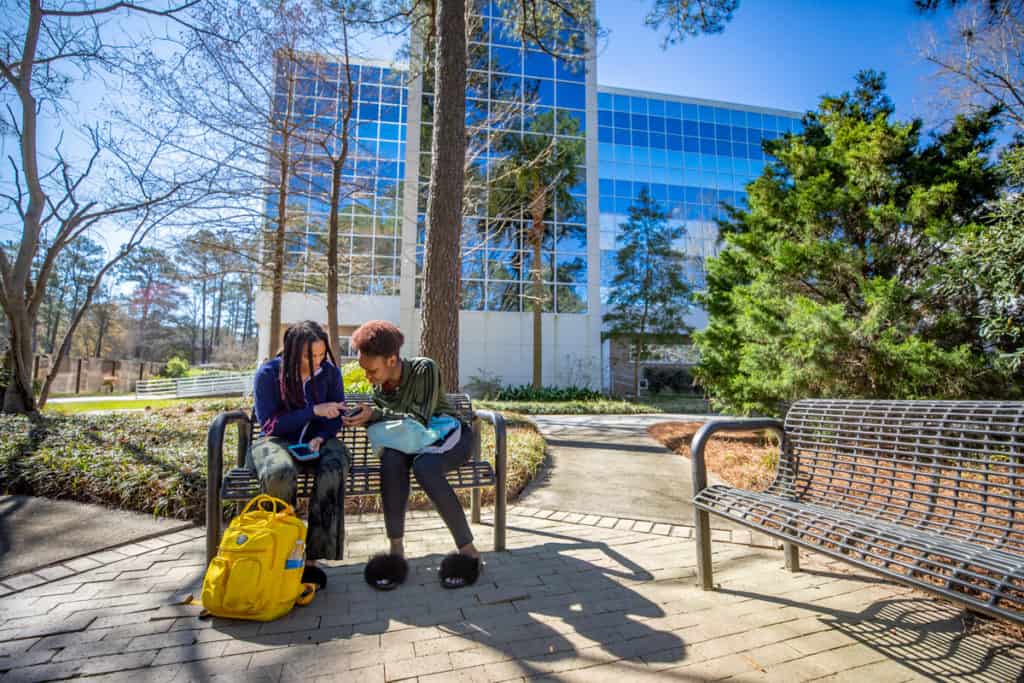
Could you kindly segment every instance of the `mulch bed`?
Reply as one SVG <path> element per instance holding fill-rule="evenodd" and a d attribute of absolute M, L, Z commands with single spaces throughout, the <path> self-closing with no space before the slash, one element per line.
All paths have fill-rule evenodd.
<path fill-rule="evenodd" d="M 708 471 L 716 475 L 732 486 L 757 491 L 764 491 L 772 481 L 779 454 L 777 442 L 774 436 L 762 431 L 744 431 L 716 435 L 709 441 L 705 451 L 705 460 Z M 703 424 L 702 422 L 666 422 L 653 425 L 647 429 L 650 435 L 671 450 L 689 458 L 691 438 Z"/>

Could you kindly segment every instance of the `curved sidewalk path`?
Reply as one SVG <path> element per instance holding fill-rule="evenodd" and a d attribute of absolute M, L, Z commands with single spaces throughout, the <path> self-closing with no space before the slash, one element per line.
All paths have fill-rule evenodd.
<path fill-rule="evenodd" d="M 689 422 L 707 420 L 707 415 L 656 414 L 652 415 L 544 415 L 530 416 L 547 441 L 548 455 L 547 467 L 522 495 L 518 503 L 527 508 L 561 511 L 693 527 L 691 460 L 669 450 L 647 434 L 647 427 L 657 423 L 671 421 Z M 740 532 L 742 527 L 712 515 L 712 529 Z M 743 531 L 746 540 L 749 544 L 750 532 Z M 764 536 L 765 545 L 773 545 Z"/>

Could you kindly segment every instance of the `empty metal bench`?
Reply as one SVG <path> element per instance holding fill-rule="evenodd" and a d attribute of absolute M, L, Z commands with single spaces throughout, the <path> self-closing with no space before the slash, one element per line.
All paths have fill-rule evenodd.
<path fill-rule="evenodd" d="M 798 546 L 806 547 L 963 604 L 982 613 L 1024 623 L 1024 402 L 805 400 L 794 403 L 783 422 L 768 419 L 714 420 L 701 427 L 691 442 L 699 580 L 704 590 L 713 589 L 709 513 L 713 513 L 784 540 L 786 568 L 799 571 Z M 765 492 L 753 492 L 722 485 L 707 486 L 704 452 L 709 438 L 718 432 L 771 429 L 781 437 L 781 453 L 774 481 Z"/>
<path fill-rule="evenodd" d="M 208 430 L 207 528 L 206 550 L 208 562 L 215 556 L 222 532 L 223 514 L 223 501 L 245 501 L 261 492 L 256 472 L 246 467 L 245 458 L 251 444 L 260 431 L 252 414 L 238 410 L 221 413 L 215 417 Z M 495 486 L 494 537 L 494 550 L 505 550 L 506 514 L 506 429 L 504 420 L 500 413 L 486 410 L 473 410 L 469 397 L 463 394 L 447 394 L 449 402 L 463 418 L 472 421 L 474 428 L 474 442 L 470 459 L 464 465 L 446 474 L 454 489 L 471 488 L 471 518 L 474 523 L 480 523 L 480 488 Z M 337 437 L 349 448 L 350 468 L 345 491 L 346 497 L 380 494 L 380 462 L 370 445 L 364 428 L 342 428 Z M 223 450 L 225 432 L 231 423 L 238 426 L 237 461 L 235 467 L 224 473 Z M 494 466 L 482 459 L 480 429 L 482 421 L 493 425 L 495 440 Z M 314 476 L 300 473 L 297 484 L 298 497 L 308 497 L 312 490 Z M 370 395 L 346 394 L 347 403 L 370 402 Z M 411 483 L 413 492 L 420 489 L 413 477 Z"/>

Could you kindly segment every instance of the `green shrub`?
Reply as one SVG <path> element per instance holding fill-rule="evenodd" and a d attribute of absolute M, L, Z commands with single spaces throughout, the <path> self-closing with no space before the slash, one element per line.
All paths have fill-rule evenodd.
<path fill-rule="evenodd" d="M 341 366 L 345 393 L 372 393 L 373 389 L 371 384 L 367 379 L 365 373 L 358 363 L 354 361 Z"/>
<path fill-rule="evenodd" d="M 161 373 L 162 376 L 168 378 L 179 378 L 187 376 L 190 368 L 188 360 L 177 356 L 175 356 L 168 360 Z"/>
<path fill-rule="evenodd" d="M 502 389 L 500 377 L 483 369 L 478 369 L 478 374 L 471 376 L 463 390 L 474 399 L 491 399 L 498 395 Z"/>
<path fill-rule="evenodd" d="M 509 386 L 498 391 L 494 397 L 494 401 L 537 402 L 587 401 L 600 400 L 605 398 L 600 392 L 584 387 L 543 387 L 536 389 L 529 385 Z"/>

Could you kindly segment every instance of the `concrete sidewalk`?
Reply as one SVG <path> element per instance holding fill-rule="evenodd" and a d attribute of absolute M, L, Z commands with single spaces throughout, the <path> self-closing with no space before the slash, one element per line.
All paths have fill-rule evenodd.
<path fill-rule="evenodd" d="M 377 514 L 349 521 L 350 558 L 328 568 L 329 586 L 309 606 L 271 623 L 199 619 L 198 608 L 180 604 L 187 595 L 197 594 L 204 568 L 202 529 L 181 532 L 96 557 L 97 565 L 81 574 L 0 598 L 0 683 L 80 678 L 99 681 L 414 681 L 421 682 L 525 680 L 589 681 L 866 681 L 1015 681 L 1021 674 L 1024 645 L 994 633 L 962 634 L 959 609 L 806 554 L 803 574 L 784 572 L 780 552 L 720 543 L 714 546 L 718 592 L 702 592 L 695 587 L 693 542 L 654 531 L 641 532 L 628 521 L 610 528 L 556 521 L 512 508 L 506 553 L 485 552 L 486 570 L 478 585 L 453 592 L 440 588 L 435 569 L 452 540 L 433 511 L 411 513 L 407 538 L 413 571 L 407 584 L 390 593 L 375 592 L 361 581 L 364 559 L 386 546 L 382 520 Z M 490 529 L 476 524 L 477 539 L 490 539 Z"/>
<path fill-rule="evenodd" d="M 84 555 L 158 535 L 162 535 L 193 527 L 192 523 L 76 502 L 25 496 L 0 496 L 0 590 L 39 584 L 54 577 L 70 573 L 62 565 Z"/>
<path fill-rule="evenodd" d="M 709 418 L 705 415 L 658 414 L 654 415 L 614 415 L 530 416 L 546 439 L 549 457 L 548 465 L 528 487 L 520 499 L 522 505 L 534 508 L 606 515 L 693 526 L 691 461 L 670 451 L 646 433 L 649 425 L 669 421 L 702 421 Z M 738 529 L 742 527 L 712 515 L 712 527 L 720 529 Z"/>

